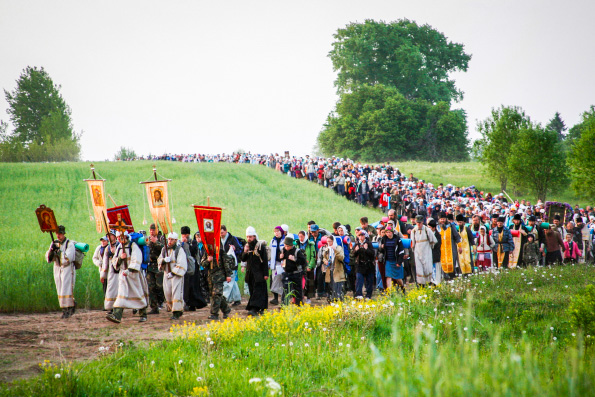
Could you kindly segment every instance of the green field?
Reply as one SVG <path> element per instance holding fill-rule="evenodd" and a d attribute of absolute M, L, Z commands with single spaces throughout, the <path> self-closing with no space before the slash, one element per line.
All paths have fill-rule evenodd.
<path fill-rule="evenodd" d="M 91 249 L 82 269 L 77 272 L 75 296 L 80 307 L 99 308 L 103 307 L 103 298 L 97 268 L 92 264 L 91 257 L 100 237 L 89 217 L 87 189 L 83 179 L 91 177 L 89 163 L 65 163 L 61 164 L 0 164 L 0 198 L 4 206 L 0 214 L 0 224 L 2 228 L 0 235 L 0 264 L 0 312 L 58 310 L 58 305 L 51 266 L 44 262 L 44 255 L 50 243 L 50 235 L 40 233 L 35 210 L 42 203 L 54 210 L 58 223 L 66 225 L 68 238 L 89 243 Z M 172 215 L 176 220 L 175 229 L 188 224 L 193 232 L 198 229 L 191 204 L 205 204 L 208 195 L 212 205 L 224 207 L 223 222 L 232 234 L 244 236 L 247 225 L 255 226 L 260 238 L 271 240 L 274 226 L 286 223 L 294 234 L 305 228 L 308 220 L 314 220 L 324 227 L 330 227 L 335 220 L 357 226 L 362 215 L 377 219 L 381 212 L 349 203 L 329 190 L 303 180 L 295 180 L 262 166 L 229 164 L 158 162 L 158 173 L 174 180 L 170 185 Z M 118 205 L 128 204 L 135 229 L 148 229 L 148 225 L 143 225 L 143 218 L 151 223 L 150 212 L 145 208 L 146 198 L 141 181 L 152 177 L 152 162 L 128 162 L 124 163 L 95 163 L 97 172 L 106 179 L 106 192 L 112 195 Z"/>
<path fill-rule="evenodd" d="M 571 322 L 568 308 L 572 296 L 583 295 L 584 286 L 595 277 L 594 267 L 582 265 L 551 268 L 520 269 L 494 274 L 486 273 L 433 289 L 411 290 L 405 298 L 398 293 L 367 302 L 348 300 L 341 304 L 298 308 L 292 307 L 268 313 L 258 318 L 235 318 L 201 327 L 185 323 L 172 328 L 174 340 L 157 342 L 148 347 L 140 347 L 132 340 L 112 344 L 95 360 L 83 363 L 50 363 L 39 357 L 43 371 L 40 376 L 0 387 L 0 395 L 139 396 L 186 395 L 297 396 L 383 396 L 406 395 L 449 396 L 518 396 L 591 396 L 595 382 L 595 358 L 590 335 L 585 335 Z"/>

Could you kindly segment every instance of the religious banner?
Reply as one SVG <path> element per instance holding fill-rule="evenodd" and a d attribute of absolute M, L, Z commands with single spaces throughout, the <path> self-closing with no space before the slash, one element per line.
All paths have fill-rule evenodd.
<path fill-rule="evenodd" d="M 221 224 L 222 208 L 205 206 L 200 206 L 194 205 L 194 209 L 198 227 L 202 241 L 209 256 L 213 256 L 217 261 L 218 259 L 219 250 L 221 238 L 220 239 Z"/>
<path fill-rule="evenodd" d="M 40 207 L 36 209 L 36 215 L 42 232 L 50 232 L 50 233 L 58 231 L 58 227 L 53 210 L 48 207 L 44 205 L 40 205 Z"/>
<path fill-rule="evenodd" d="M 96 229 L 99 234 L 106 227 L 104 224 L 107 218 L 106 213 L 105 197 L 104 188 L 104 180 L 85 180 L 88 184 L 91 196 L 91 201 L 93 208 L 96 225 Z M 107 230 L 104 230 L 104 233 L 107 233 Z"/>
<path fill-rule="evenodd" d="M 109 220 L 109 226 L 111 229 L 122 230 L 126 230 L 129 232 L 134 232 L 134 228 L 132 224 L 131 217 L 129 213 L 128 205 L 119 206 L 107 209 L 107 216 Z"/>
<path fill-rule="evenodd" d="M 157 175 L 156 167 L 154 164 L 153 169 L 153 176 L 154 180 L 148 180 L 140 183 L 145 185 L 148 202 L 151 215 L 154 221 L 159 227 L 165 236 L 173 230 L 170 212 L 168 190 L 168 183 L 172 179 L 165 179 L 158 180 Z"/>

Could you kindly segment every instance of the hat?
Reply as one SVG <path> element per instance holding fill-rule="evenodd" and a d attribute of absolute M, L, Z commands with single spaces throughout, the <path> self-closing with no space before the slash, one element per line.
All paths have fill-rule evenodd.
<path fill-rule="evenodd" d="M 497 222 L 505 222 L 505 217 L 501 216 L 499 216 L 497 220 Z"/>
<path fill-rule="evenodd" d="M 418 222 L 422 222 L 424 221 L 424 217 L 421 215 L 417 215 L 415 219 L 417 223 Z"/>
<path fill-rule="evenodd" d="M 556 220 L 560 221 L 561 219 L 560 215 L 556 214 L 554 217 L 554 220 Z"/>
<path fill-rule="evenodd" d="M 292 236 L 289 235 L 285 237 L 284 242 L 285 246 L 289 246 L 293 245 L 294 241 L 294 240 Z"/>
<path fill-rule="evenodd" d="M 492 219 L 496 219 L 499 218 L 499 217 L 497 213 L 493 213 L 491 216 Z"/>
<path fill-rule="evenodd" d="M 536 217 L 534 216 L 530 216 L 528 219 L 528 221 L 534 221 L 534 222 L 536 221 Z"/>
<path fill-rule="evenodd" d="M 517 213 L 517 215 L 516 213 L 513 217 L 513 220 L 522 220 L 521 215 Z"/>
<path fill-rule="evenodd" d="M 434 219 L 430 219 L 428 223 L 428 226 L 432 227 L 436 227 L 437 225 L 435 220 Z"/>
<path fill-rule="evenodd" d="M 156 223 L 153 223 L 151 224 L 149 229 L 152 230 L 156 230 L 157 228 L 155 224 Z"/>
<path fill-rule="evenodd" d="M 173 232 L 170 232 L 167 237 L 169 239 L 173 239 L 177 240 L 178 238 L 178 237 L 177 233 Z"/>
<path fill-rule="evenodd" d="M 536 237 L 532 234 L 530 233 L 528 234 L 527 235 L 527 239 L 532 238 L 533 239 Z"/>
<path fill-rule="evenodd" d="M 116 236 L 116 231 L 114 229 L 110 229 L 112 230 L 109 230 L 109 234 L 111 234 L 115 236 Z"/>
<path fill-rule="evenodd" d="M 285 224 L 282 224 L 281 227 L 284 233 L 288 233 L 289 229 L 289 226 Z"/>
<path fill-rule="evenodd" d="M 454 220 L 454 215 L 452 213 L 448 213 L 446 217 L 448 221 L 449 220 L 451 221 Z"/>
<path fill-rule="evenodd" d="M 116 237 L 118 237 L 122 235 L 126 237 L 130 236 L 129 235 L 128 231 L 124 231 L 123 233 L 119 231 L 116 232 Z"/>
<path fill-rule="evenodd" d="M 103 235 L 100 239 L 100 241 L 108 241 L 108 239 L 104 236 Z"/>
<path fill-rule="evenodd" d="M 459 214 L 456 217 L 456 221 L 459 222 L 465 222 L 465 219 L 463 215 Z"/>
<path fill-rule="evenodd" d="M 256 236 L 256 232 L 254 227 L 250 226 L 246 228 L 246 237 L 251 236 Z"/>
<path fill-rule="evenodd" d="M 310 227 L 310 231 L 315 232 L 313 231 L 317 231 L 319 230 L 319 226 L 315 224 L 312 224 Z"/>
<path fill-rule="evenodd" d="M 65 226 L 61 225 L 60 226 L 59 224 L 57 233 L 64 234 L 65 234 Z"/>
<path fill-rule="evenodd" d="M 447 216 L 445 212 L 441 212 L 439 216 L 439 218 L 447 218 Z"/>
<path fill-rule="evenodd" d="M 181 228 L 181 233 L 182 235 L 186 234 L 190 234 L 191 232 L 189 227 L 188 226 L 184 226 L 182 227 Z"/>

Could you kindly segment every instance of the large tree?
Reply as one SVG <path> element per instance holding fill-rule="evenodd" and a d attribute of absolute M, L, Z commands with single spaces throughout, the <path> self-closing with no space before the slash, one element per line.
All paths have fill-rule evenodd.
<path fill-rule="evenodd" d="M 509 160 L 510 179 L 516 186 L 530 190 L 535 193 L 538 199 L 545 202 L 548 193 L 557 192 L 566 187 L 569 181 L 568 173 L 566 169 L 566 155 L 563 149 L 563 144 L 559 139 L 558 131 L 554 129 L 543 128 L 539 125 L 534 125 L 530 123 L 519 131 L 519 135 L 511 149 Z"/>
<path fill-rule="evenodd" d="M 507 107 L 503 106 L 497 109 L 492 109 L 491 116 L 484 120 L 478 123 L 477 128 L 481 135 L 480 139 L 474 142 L 473 149 L 475 157 L 481 161 L 486 167 L 487 173 L 493 178 L 499 181 L 501 190 L 505 190 L 510 176 L 510 171 L 509 162 L 511 150 L 519 136 L 520 129 L 530 127 L 530 119 L 520 107 Z"/>
<path fill-rule="evenodd" d="M 577 136 L 570 148 L 570 152 L 568 158 L 568 165 L 570 166 L 572 179 L 572 186 L 577 196 L 586 199 L 592 199 L 595 195 L 595 108 L 592 106 L 590 110 L 582 114 L 582 123 L 576 126 Z"/>
<path fill-rule="evenodd" d="M 423 159 L 429 161 L 468 161 L 468 147 L 466 117 L 462 110 L 450 110 L 448 103 L 442 102 L 435 105 L 424 100 L 407 100 L 396 88 L 379 85 L 362 85 L 351 92 L 342 94 L 335 111 L 328 116 L 326 125 L 318 138 L 318 145 L 325 155 L 335 155 L 368 161 L 405 160 Z"/>
<path fill-rule="evenodd" d="M 445 35 L 428 25 L 418 25 L 414 22 L 404 19 L 390 23 L 367 20 L 363 23 L 351 23 L 337 31 L 333 48 L 329 53 L 334 69 L 338 74 L 335 84 L 339 93 L 350 91 L 356 86 L 366 84 L 372 85 L 379 84 L 395 87 L 408 99 L 422 99 L 435 103 L 462 99 L 463 93 L 455 87 L 454 81 L 449 78 L 448 73 L 455 71 L 466 71 L 471 56 L 465 53 L 463 45 L 448 41 Z"/>
<path fill-rule="evenodd" d="M 564 140 L 565 137 L 564 133 L 567 129 L 567 128 L 564 122 L 561 117 L 560 113 L 556 112 L 554 116 L 548 123 L 546 127 L 547 130 L 556 132 L 557 136 L 560 141 Z"/>
<path fill-rule="evenodd" d="M 71 111 L 60 93 L 60 86 L 55 84 L 49 75 L 43 68 L 27 67 L 18 79 L 16 88 L 12 91 L 5 90 L 5 96 L 9 106 L 7 112 L 14 127 L 14 131 L 10 134 L 5 134 L 1 137 L 0 148 L 0 160 L 5 161 L 77 161 L 80 157 L 80 147 L 79 143 L 80 135 L 74 132 L 71 121 Z"/>

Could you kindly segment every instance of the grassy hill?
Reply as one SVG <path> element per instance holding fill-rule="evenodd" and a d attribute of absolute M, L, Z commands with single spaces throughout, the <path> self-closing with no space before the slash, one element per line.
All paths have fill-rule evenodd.
<path fill-rule="evenodd" d="M 3 207 L 0 213 L 0 262 L 0 312 L 57 310 L 58 306 L 51 265 L 44 262 L 44 255 L 50 243 L 50 236 L 39 231 L 35 210 L 42 203 L 54 210 L 58 222 L 66 226 L 67 236 L 73 240 L 86 242 L 92 247 L 82 269 L 77 272 L 75 296 L 81 307 L 102 308 L 103 300 L 97 269 L 92 263 L 91 257 L 100 237 L 89 217 L 92 211 L 83 179 L 91 177 L 89 163 L 37 164 L 5 164 L 0 164 L 0 197 Z M 176 221 L 174 227 L 178 232 L 181 226 L 188 225 L 193 232 L 198 229 L 191 204 L 206 204 L 207 195 L 211 198 L 211 205 L 224 207 L 223 222 L 232 234 L 243 236 L 248 225 L 255 226 L 260 238 L 271 239 L 274 226 L 286 223 L 294 234 L 305 228 L 308 221 L 313 220 L 326 228 L 336 221 L 357 226 L 362 215 L 377 219 L 381 212 L 350 203 L 328 190 L 303 180 L 295 180 L 262 166 L 229 164 L 157 162 L 158 173 L 174 180 L 170 185 L 172 214 Z M 124 163 L 95 163 L 96 171 L 106 179 L 106 192 L 112 195 L 118 205 L 128 204 L 135 229 L 149 229 L 142 221 L 152 222 L 146 203 L 146 196 L 139 182 L 151 178 L 153 162 L 128 162 Z"/>

